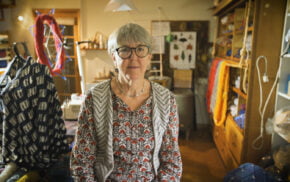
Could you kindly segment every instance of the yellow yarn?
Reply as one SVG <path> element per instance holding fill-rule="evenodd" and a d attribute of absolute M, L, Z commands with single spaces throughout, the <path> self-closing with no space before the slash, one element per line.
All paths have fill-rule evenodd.
<path fill-rule="evenodd" d="M 218 77 L 217 92 L 216 97 L 216 101 L 213 112 L 213 118 L 215 125 L 220 126 L 225 122 L 227 111 L 227 104 L 229 88 L 229 64 L 234 64 L 230 61 L 225 60 L 225 61 L 220 62 Z"/>
<path fill-rule="evenodd" d="M 37 171 L 31 171 L 29 172 L 21 177 L 21 178 L 16 181 L 18 182 L 32 182 L 39 181 L 41 178 L 38 173 Z"/>

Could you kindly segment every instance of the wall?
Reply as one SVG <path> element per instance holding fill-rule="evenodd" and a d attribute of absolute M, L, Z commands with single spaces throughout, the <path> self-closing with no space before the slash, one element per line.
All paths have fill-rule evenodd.
<path fill-rule="evenodd" d="M 0 31 L 9 31 L 11 39 L 11 42 L 18 41 L 24 41 L 28 42 L 30 51 L 33 52 L 33 40 L 31 32 L 30 32 L 33 25 L 33 16 L 32 9 L 43 8 L 55 8 L 80 9 L 81 15 L 80 40 L 87 40 L 93 37 L 96 32 L 100 32 L 107 36 L 117 27 L 125 23 L 132 22 L 140 24 L 150 31 L 150 26 L 151 20 L 206 20 L 210 21 L 210 31 L 209 40 L 213 41 L 213 32 L 215 24 L 210 10 L 209 9 L 213 4 L 212 0 L 140 0 L 132 0 L 138 10 L 129 12 L 105 12 L 104 10 L 109 0 L 27 0 L 16 0 L 16 7 L 9 9 L 5 9 L 5 21 L 0 22 Z M 113 68 L 111 59 L 106 53 L 106 51 L 87 51 L 83 53 L 83 59 L 86 69 L 86 82 L 92 82 L 94 78 L 99 76 Z M 19 14 L 25 17 L 24 21 L 19 23 L 16 19 Z M 156 8 L 160 6 L 160 10 Z"/>

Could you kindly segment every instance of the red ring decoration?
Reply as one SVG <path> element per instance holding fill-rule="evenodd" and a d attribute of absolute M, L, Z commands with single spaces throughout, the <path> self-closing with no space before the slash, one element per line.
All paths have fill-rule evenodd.
<path fill-rule="evenodd" d="M 61 74 L 61 72 L 64 67 L 65 57 L 65 53 L 63 49 L 64 49 L 62 45 L 62 39 L 60 31 L 57 23 L 54 17 L 51 16 L 46 14 L 41 14 L 37 16 L 36 20 L 34 41 L 35 45 L 36 54 L 38 57 L 38 61 L 42 64 L 44 64 L 48 66 L 50 71 L 52 75 Z M 43 43 L 45 42 L 44 33 L 44 24 L 50 25 L 49 26 L 53 34 L 54 43 L 57 54 L 57 56 L 55 64 L 53 68 L 51 66 L 49 59 L 45 53 Z"/>

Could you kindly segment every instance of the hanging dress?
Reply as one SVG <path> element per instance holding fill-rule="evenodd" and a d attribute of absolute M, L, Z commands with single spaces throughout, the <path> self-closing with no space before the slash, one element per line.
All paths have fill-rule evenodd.
<path fill-rule="evenodd" d="M 51 166 L 54 162 L 58 160 L 59 155 L 68 152 L 68 146 L 66 140 L 66 131 L 64 122 L 62 118 L 62 113 L 60 104 L 55 86 L 49 70 L 47 66 L 32 61 L 31 56 L 26 60 L 20 57 L 15 57 L 12 61 L 6 72 L 0 81 L 2 83 L 2 87 L 0 91 L 0 97 L 2 112 L 0 121 L 1 123 L 1 157 L 3 163 L 13 162 L 22 167 L 31 168 L 43 168 Z"/>

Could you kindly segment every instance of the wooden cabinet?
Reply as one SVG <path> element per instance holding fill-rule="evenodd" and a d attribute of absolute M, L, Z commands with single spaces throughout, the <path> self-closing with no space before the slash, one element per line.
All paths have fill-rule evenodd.
<path fill-rule="evenodd" d="M 227 111 L 224 117 L 225 119 L 221 126 L 214 124 L 213 131 L 213 137 L 218 150 L 226 166 L 229 170 L 237 167 L 241 164 L 247 162 L 257 163 L 263 156 L 270 152 L 271 146 L 271 136 L 261 129 L 265 127 L 266 119 L 273 116 L 275 98 L 273 94 L 270 99 L 262 122 L 259 112 L 260 94 L 259 78 L 256 66 L 257 58 L 261 56 L 267 57 L 267 71 L 262 63 L 260 66 L 261 74 L 267 73 L 269 77 L 269 82 L 262 83 L 263 89 L 261 96 L 263 100 L 262 105 L 269 94 L 270 89 L 274 82 L 279 62 L 284 12 L 286 8 L 286 0 L 277 1 L 273 0 L 222 0 L 216 7 L 214 11 L 214 15 L 217 21 L 217 25 L 214 46 L 214 58 L 218 58 L 224 61 L 228 61 L 229 75 L 227 95 Z"/>
<path fill-rule="evenodd" d="M 240 163 L 242 154 L 243 144 L 244 137 L 242 129 L 236 124 L 232 116 L 230 115 L 228 115 L 226 122 L 226 131 L 225 129 L 226 135 L 227 147 L 231 153 L 237 163 Z"/>

